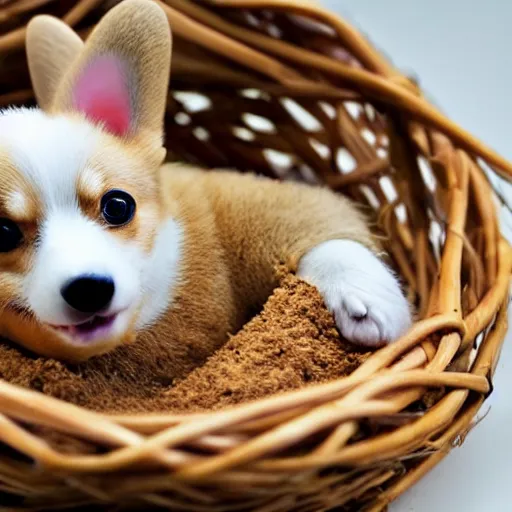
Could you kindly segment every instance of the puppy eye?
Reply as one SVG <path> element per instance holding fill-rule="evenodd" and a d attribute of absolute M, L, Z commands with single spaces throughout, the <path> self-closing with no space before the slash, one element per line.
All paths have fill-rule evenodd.
<path fill-rule="evenodd" d="M 0 218 L 0 253 L 4 253 L 9 252 L 17 248 L 20 244 L 23 238 L 22 233 L 17 224 L 9 219 L 5 218 Z"/>
<path fill-rule="evenodd" d="M 116 226 L 120 226 L 126 224 L 131 221 L 135 213 L 136 205 L 134 198 L 126 192 L 121 190 L 111 190 L 104 195 L 101 201 L 101 210 L 103 217 L 107 223 Z"/>

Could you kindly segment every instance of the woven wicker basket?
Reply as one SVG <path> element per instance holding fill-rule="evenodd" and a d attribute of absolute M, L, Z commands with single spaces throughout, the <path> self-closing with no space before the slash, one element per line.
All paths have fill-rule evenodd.
<path fill-rule="evenodd" d="M 117 509 L 158 507 L 179 511 L 261 511 L 380 510 L 414 483 L 463 439 L 480 407 L 492 388 L 491 381 L 507 326 L 507 304 L 512 252 L 499 233 L 494 196 L 483 169 L 512 177 L 512 166 L 443 116 L 424 100 L 417 86 L 393 68 L 349 25 L 313 4 L 291 0 L 167 0 L 162 3 L 176 37 L 167 118 L 170 157 L 212 167 L 230 167 L 327 185 L 373 207 L 395 262 L 420 310 L 419 320 L 403 339 L 377 352 L 348 378 L 216 413 L 191 415 L 114 416 L 100 415 L 0 381 L 0 509 L 53 510 L 92 505 Z M 24 26 L 33 14 L 45 12 L 60 16 L 84 35 L 114 2 L 97 0 L 3 0 L 0 4 L 0 105 L 31 103 L 32 97 L 24 52 Z M 84 442 L 84 453 L 70 453 L 47 443 L 37 432 L 59 431 Z"/>

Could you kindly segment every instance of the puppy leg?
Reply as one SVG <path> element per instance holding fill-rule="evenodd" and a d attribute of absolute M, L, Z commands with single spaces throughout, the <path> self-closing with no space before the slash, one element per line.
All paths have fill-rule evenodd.
<path fill-rule="evenodd" d="M 411 311 L 395 276 L 378 256 L 380 248 L 371 234 L 366 219 L 348 199 L 325 189 L 221 172 L 203 175 L 203 194 L 210 200 L 216 219 L 217 233 L 222 243 L 231 273 L 237 304 L 242 305 L 251 303 L 262 304 L 278 282 L 275 272 L 276 262 L 285 262 L 303 278 L 318 288 L 330 310 L 334 313 L 339 329 L 348 340 L 357 344 L 376 346 L 391 342 L 404 333 L 411 323 Z"/>
<path fill-rule="evenodd" d="M 350 240 L 331 240 L 320 244 L 307 252 L 299 262 L 298 275 L 318 288 L 323 297 L 328 308 L 334 315 L 339 330 L 347 340 L 365 346 L 379 346 L 395 340 L 407 330 L 411 324 L 411 309 L 400 288 L 399 282 L 391 270 L 378 258 L 374 252 L 357 242 Z"/>

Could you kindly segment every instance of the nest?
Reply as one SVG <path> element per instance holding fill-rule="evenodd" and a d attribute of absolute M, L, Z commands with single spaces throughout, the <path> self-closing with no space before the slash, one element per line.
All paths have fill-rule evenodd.
<path fill-rule="evenodd" d="M 512 166 L 430 106 L 414 82 L 401 74 L 347 23 L 311 3 L 286 0 L 167 0 L 160 2 L 174 31 L 175 43 L 166 125 L 170 158 L 207 167 L 226 167 L 329 186 L 371 208 L 394 262 L 419 310 L 418 321 L 401 340 L 370 355 L 354 372 L 343 378 L 219 411 L 186 414 L 119 415 L 97 413 L 0 380 L 0 503 L 12 510 L 53 510 L 84 506 L 192 511 L 255 510 L 259 511 L 380 510 L 417 481 L 465 437 L 478 410 L 492 389 L 492 378 L 506 330 L 511 249 L 499 232 L 496 204 L 488 173 L 511 177 Z M 43 12 L 60 16 L 84 37 L 114 1 L 3 0 L 0 4 L 0 105 L 29 104 L 33 99 L 24 52 L 24 26 L 32 15 Z M 48 432 L 63 434 L 74 443 L 74 451 L 48 441 Z"/>

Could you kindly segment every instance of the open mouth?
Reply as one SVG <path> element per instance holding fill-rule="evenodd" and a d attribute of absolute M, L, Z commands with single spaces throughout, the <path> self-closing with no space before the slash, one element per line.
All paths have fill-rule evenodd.
<path fill-rule="evenodd" d="M 95 316 L 82 323 L 71 325 L 51 326 L 55 329 L 65 334 L 74 340 L 84 342 L 91 342 L 108 336 L 112 330 L 113 325 L 117 317 L 117 314 L 107 316 Z"/>

